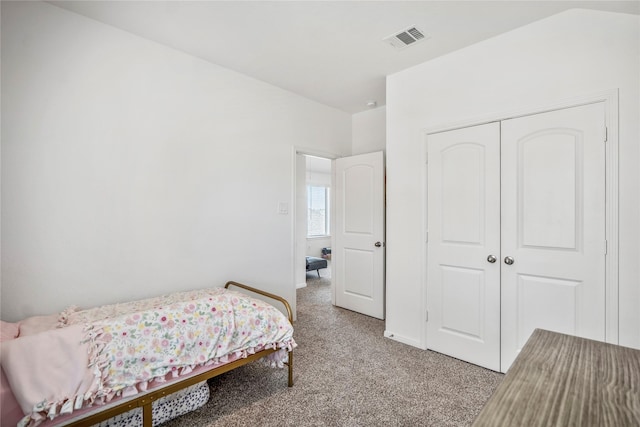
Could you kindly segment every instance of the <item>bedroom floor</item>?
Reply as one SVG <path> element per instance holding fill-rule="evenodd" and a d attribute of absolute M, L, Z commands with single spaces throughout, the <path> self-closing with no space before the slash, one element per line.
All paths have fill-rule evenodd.
<path fill-rule="evenodd" d="M 168 427 L 271 425 L 279 426 L 469 426 L 504 375 L 433 352 L 421 350 L 384 338 L 384 322 L 379 320 L 332 306 L 330 300 L 330 283 L 327 278 L 307 275 L 307 287 L 297 290 L 298 319 L 295 325 L 295 336 L 298 346 L 294 354 L 294 388 L 286 387 L 286 370 L 274 370 L 255 362 L 209 381 L 211 397 L 208 403 L 198 410 L 163 424 Z"/>

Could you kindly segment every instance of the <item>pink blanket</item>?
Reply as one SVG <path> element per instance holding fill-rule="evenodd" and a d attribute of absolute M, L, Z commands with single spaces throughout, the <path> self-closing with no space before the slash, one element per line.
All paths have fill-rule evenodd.
<path fill-rule="evenodd" d="M 57 329 L 8 341 L 2 342 L 1 353 L 3 369 L 16 399 L 25 414 L 33 414 L 24 418 L 20 424 L 27 424 L 32 421 L 35 425 L 47 416 L 70 412 L 81 407 L 83 403 L 98 391 L 100 373 L 87 368 L 90 350 L 88 343 L 81 343 L 85 334 L 81 325 L 61 329 Z"/>

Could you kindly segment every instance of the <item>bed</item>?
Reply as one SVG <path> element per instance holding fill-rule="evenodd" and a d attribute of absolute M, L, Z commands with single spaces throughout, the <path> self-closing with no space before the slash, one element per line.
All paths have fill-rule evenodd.
<path fill-rule="evenodd" d="M 143 427 L 154 426 L 153 416 L 160 400 L 174 399 L 175 393 L 189 387 L 203 394 L 203 381 L 259 359 L 273 367 L 288 367 L 288 387 L 293 386 L 293 318 L 290 306 L 283 298 L 237 282 L 228 282 L 226 286 L 173 294 L 149 299 L 82 310 L 71 308 L 57 315 L 58 324 L 53 328 L 24 324 L 26 335 L 21 334 L 15 339 L 6 339 L 3 326 L 3 341 L 0 349 L 2 368 L 2 425 L 35 426 L 90 426 L 109 420 L 105 425 L 118 425 L 118 418 L 137 408 Z M 268 303 L 264 299 L 283 306 L 287 316 Z M 256 299 L 247 293 L 259 295 Z"/>

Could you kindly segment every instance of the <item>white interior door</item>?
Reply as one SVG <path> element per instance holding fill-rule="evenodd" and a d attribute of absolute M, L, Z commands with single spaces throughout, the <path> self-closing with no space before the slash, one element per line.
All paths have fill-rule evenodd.
<path fill-rule="evenodd" d="M 539 328 L 604 341 L 605 337 L 605 142 L 604 103 L 598 103 L 502 121 L 502 246 L 502 370 L 506 371 L 535 328 Z"/>
<path fill-rule="evenodd" d="M 382 152 L 367 154 L 337 159 L 334 166 L 335 176 L 335 191 L 334 242 L 332 250 L 332 276 L 334 280 L 336 305 L 351 310 L 384 320 L 384 161 Z"/>
<path fill-rule="evenodd" d="M 427 301 L 428 315 L 427 332 L 429 348 L 494 370 L 500 369 L 500 247 L 500 123 L 490 123 L 483 125 L 450 131 L 429 136 L 427 145 L 428 167 L 428 228 Z"/>

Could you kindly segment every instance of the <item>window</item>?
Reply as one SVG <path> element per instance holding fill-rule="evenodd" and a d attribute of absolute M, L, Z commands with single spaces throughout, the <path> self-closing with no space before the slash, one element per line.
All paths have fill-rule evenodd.
<path fill-rule="evenodd" d="M 330 210 L 329 203 L 330 198 L 329 196 L 330 188 L 323 186 L 315 186 L 309 185 L 307 188 L 308 214 L 307 219 L 308 237 L 327 236 L 330 234 L 330 219 L 329 214 Z"/>

